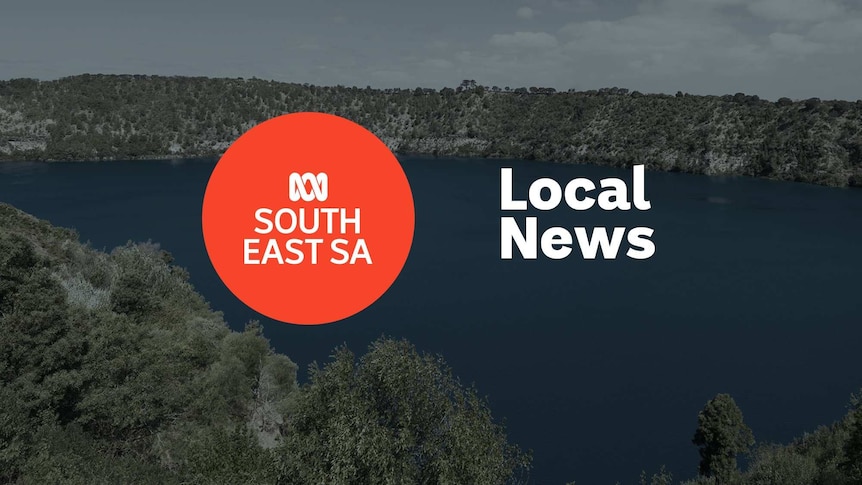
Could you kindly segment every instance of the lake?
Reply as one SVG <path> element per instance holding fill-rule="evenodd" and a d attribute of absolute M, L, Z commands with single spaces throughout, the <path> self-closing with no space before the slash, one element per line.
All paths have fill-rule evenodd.
<path fill-rule="evenodd" d="M 416 226 L 413 247 L 403 271 L 390 290 L 366 311 L 335 324 L 312 327 L 294 326 L 266 320 L 233 297 L 215 274 L 204 249 L 200 218 L 203 194 L 215 160 L 0 164 L 0 200 L 58 225 L 74 228 L 95 247 L 108 249 L 132 241 L 156 240 L 190 271 L 193 284 L 237 330 L 249 319 L 260 319 L 275 349 L 290 356 L 304 370 L 310 362 L 327 360 L 333 348 L 345 342 L 357 353 L 382 334 L 410 339 L 420 350 L 442 354 L 463 382 L 476 384 L 497 418 L 505 418 L 511 441 L 534 451 L 533 483 L 633 484 L 642 469 L 652 474 L 664 463 L 677 479 L 695 476 L 699 456 L 691 442 L 700 408 L 719 391 L 733 395 L 759 441 L 784 441 L 842 417 L 850 394 L 862 387 L 858 357 L 862 334 L 859 278 L 862 273 L 862 191 L 749 179 L 646 172 L 646 193 L 653 209 L 643 212 L 572 211 L 565 206 L 538 216 L 540 226 L 652 227 L 656 253 L 651 259 L 584 260 L 577 254 L 563 260 L 500 260 L 500 217 L 525 215 L 500 212 L 500 167 L 513 167 L 516 197 L 525 198 L 530 181 L 548 176 L 562 183 L 577 177 L 631 179 L 631 170 L 510 160 L 400 158 L 415 198 Z"/>

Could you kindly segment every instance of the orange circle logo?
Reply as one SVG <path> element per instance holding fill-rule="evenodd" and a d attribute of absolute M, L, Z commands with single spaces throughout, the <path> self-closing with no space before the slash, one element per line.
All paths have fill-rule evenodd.
<path fill-rule="evenodd" d="M 277 321 L 305 325 L 325 324 L 345 319 L 367 308 L 388 290 L 403 268 L 411 248 L 414 231 L 414 204 L 408 181 L 397 159 L 379 138 L 356 123 L 337 116 L 319 113 L 294 113 L 273 118 L 252 128 L 231 145 L 214 168 L 205 192 L 202 213 L 203 236 L 208 254 L 219 277 L 237 298 L 254 310 Z"/>

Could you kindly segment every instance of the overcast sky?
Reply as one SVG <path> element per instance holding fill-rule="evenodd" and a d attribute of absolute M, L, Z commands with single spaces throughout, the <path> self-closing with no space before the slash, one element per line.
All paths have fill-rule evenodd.
<path fill-rule="evenodd" d="M 591 89 L 616 86 L 647 92 L 710 94 L 754 93 L 768 99 L 817 97 L 855 100 L 862 98 L 862 0 L 438 0 L 418 2 L 407 0 L 302 0 L 138 0 L 0 0 L 0 79 L 27 77 L 50 79 L 87 72 L 252 77 L 313 84 L 386 87 L 453 87 L 466 78 L 486 85 Z"/>

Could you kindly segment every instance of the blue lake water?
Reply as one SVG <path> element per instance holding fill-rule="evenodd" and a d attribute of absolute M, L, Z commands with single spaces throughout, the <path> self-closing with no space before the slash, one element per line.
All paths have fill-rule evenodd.
<path fill-rule="evenodd" d="M 511 440 L 534 452 L 533 483 L 561 484 L 570 481 L 587 484 L 635 483 L 642 468 L 653 473 L 663 464 L 679 479 L 696 475 L 698 455 L 691 441 L 699 409 L 719 391 L 733 394 L 759 441 L 784 441 L 843 416 L 850 393 L 862 387 L 858 357 L 862 334 L 862 191 L 758 180 L 647 172 L 645 190 L 653 208 L 646 212 L 573 211 L 565 207 L 539 215 L 539 226 L 647 226 L 654 229 L 655 256 L 647 260 L 582 260 L 577 253 L 565 260 L 500 260 L 500 216 L 521 214 L 500 212 L 500 166 L 513 167 L 516 195 L 525 196 L 530 181 L 549 176 L 563 183 L 575 177 L 632 179 L 630 170 L 521 161 L 401 158 L 415 197 L 416 227 L 412 252 L 398 280 L 382 298 L 362 313 L 338 323 L 314 327 L 289 326 L 262 318 L 233 297 L 217 277 L 206 255 L 200 225 L 202 197 L 215 160 L 84 163 L 0 163 L 0 199 L 60 226 L 73 227 L 96 248 L 111 248 L 129 241 L 159 241 L 192 276 L 192 282 L 237 330 L 249 319 L 261 320 L 274 347 L 305 368 L 312 360 L 325 361 L 335 346 L 345 342 L 359 353 L 380 334 L 409 338 L 421 350 L 442 354 L 464 383 L 475 382 L 497 418 L 505 418 Z"/>

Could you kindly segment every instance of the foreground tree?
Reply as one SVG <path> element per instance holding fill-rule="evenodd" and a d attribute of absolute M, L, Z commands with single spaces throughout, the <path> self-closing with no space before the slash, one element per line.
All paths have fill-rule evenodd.
<path fill-rule="evenodd" d="M 858 395 L 853 395 L 851 402 L 852 407 L 847 419 L 849 430 L 849 436 L 847 441 L 844 446 L 844 458 L 840 465 L 840 469 L 845 473 L 847 478 L 853 483 L 862 483 L 862 392 Z"/>
<path fill-rule="evenodd" d="M 754 444 L 754 438 L 751 429 L 744 423 L 743 414 L 731 396 L 727 394 L 718 394 L 705 405 L 698 415 L 698 426 L 692 442 L 698 446 L 701 459 L 699 467 L 700 476 L 709 477 L 714 477 L 719 484 L 729 484 L 738 473 L 736 456 L 746 451 Z"/>
<path fill-rule="evenodd" d="M 493 422 L 489 410 L 473 389 L 463 388 L 440 358 L 420 354 L 406 341 L 380 339 L 371 345 L 368 353 L 355 362 L 353 354 L 345 348 L 338 349 L 332 361 L 322 369 L 312 366 L 310 383 L 300 392 L 287 419 L 287 428 L 280 454 L 283 479 L 288 483 L 405 483 L 428 484 L 447 483 L 504 484 L 529 466 L 530 457 L 507 442 L 503 427 Z"/>

